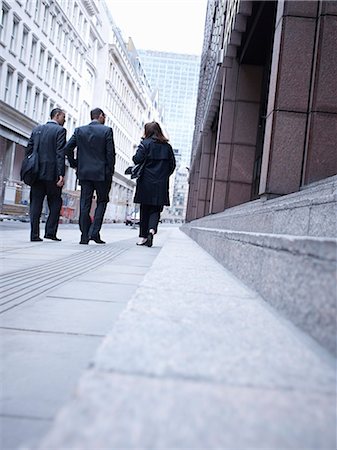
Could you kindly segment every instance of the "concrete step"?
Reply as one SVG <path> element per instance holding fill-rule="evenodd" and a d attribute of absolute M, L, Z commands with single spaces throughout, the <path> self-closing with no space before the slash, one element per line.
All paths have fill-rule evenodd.
<path fill-rule="evenodd" d="M 261 199 L 234 207 L 217 214 L 207 216 L 192 222 L 197 226 L 242 231 L 322 237 L 337 237 L 337 176 L 308 186 L 299 192 L 269 200 Z"/>
<path fill-rule="evenodd" d="M 303 330 L 314 338 L 324 347 L 336 355 L 336 269 L 337 239 L 327 238 L 309 237 L 237 231 L 194 226 L 194 223 L 183 226 L 183 231 L 192 238 L 222 264 L 257 292 L 269 303 Z"/>

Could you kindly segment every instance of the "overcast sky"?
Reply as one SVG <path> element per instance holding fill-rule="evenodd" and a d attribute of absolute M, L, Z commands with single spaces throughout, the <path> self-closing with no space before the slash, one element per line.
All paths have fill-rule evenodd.
<path fill-rule="evenodd" d="M 105 0 L 109 6 L 114 20 L 117 26 L 121 29 L 124 39 L 132 38 L 137 49 L 153 50 L 197 55 L 201 54 L 202 48 L 205 16 L 207 4 L 207 0 Z"/>

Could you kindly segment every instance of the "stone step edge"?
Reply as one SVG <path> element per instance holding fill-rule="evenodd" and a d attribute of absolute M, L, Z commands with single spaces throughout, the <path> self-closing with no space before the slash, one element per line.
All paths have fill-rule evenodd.
<path fill-rule="evenodd" d="M 195 226 L 187 224 L 182 227 L 182 230 L 186 229 L 215 234 L 220 237 L 248 244 L 280 251 L 286 251 L 295 255 L 303 255 L 319 259 L 320 261 L 336 262 L 337 258 L 337 238 L 326 238 L 306 236 L 287 235 L 268 233 L 253 232 L 230 230 L 224 229 Z"/>
<path fill-rule="evenodd" d="M 302 190 L 275 198 L 267 200 L 262 198 L 235 206 L 229 208 L 224 211 L 209 215 L 195 220 L 198 221 L 209 220 L 217 220 L 221 218 L 246 215 L 250 213 L 257 214 L 262 214 L 292 209 L 307 207 L 307 208 L 333 203 L 337 203 L 337 177 L 333 177 L 333 180 L 314 186 L 307 186 Z M 326 195 L 322 195 L 322 191 L 328 191 Z"/>

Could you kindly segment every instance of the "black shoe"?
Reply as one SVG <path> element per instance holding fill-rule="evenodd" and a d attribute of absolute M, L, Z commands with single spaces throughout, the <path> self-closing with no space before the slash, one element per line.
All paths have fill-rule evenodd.
<path fill-rule="evenodd" d="M 153 243 L 153 234 L 151 233 L 149 233 L 147 239 L 146 243 L 145 243 L 148 247 L 152 247 Z"/>
<path fill-rule="evenodd" d="M 98 237 L 93 237 L 93 236 L 89 238 L 89 240 L 93 240 L 95 243 L 100 244 L 106 244 L 106 242 L 102 240 Z"/>
<path fill-rule="evenodd" d="M 30 241 L 33 242 L 39 242 L 43 241 L 43 239 L 39 237 L 34 237 L 36 238 L 31 238 Z"/>
<path fill-rule="evenodd" d="M 137 246 L 146 246 L 147 244 L 147 240 L 142 243 L 136 243 Z"/>
<path fill-rule="evenodd" d="M 89 243 L 89 239 L 85 240 L 86 239 L 81 239 L 79 243 L 79 244 L 88 245 Z"/>
<path fill-rule="evenodd" d="M 51 236 L 45 235 L 44 237 L 45 239 L 49 239 L 55 241 L 61 241 L 61 239 L 56 237 L 57 236 Z"/>

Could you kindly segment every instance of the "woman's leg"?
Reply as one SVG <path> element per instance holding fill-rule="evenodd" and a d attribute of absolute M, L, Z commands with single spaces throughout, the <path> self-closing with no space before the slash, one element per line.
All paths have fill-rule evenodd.
<path fill-rule="evenodd" d="M 157 233 L 158 225 L 160 219 L 160 215 L 163 210 L 163 206 L 159 205 L 160 206 L 154 205 L 156 206 L 151 206 L 151 208 L 149 214 L 149 220 L 148 225 L 149 231 L 152 231 L 152 234 L 156 234 Z"/>
<path fill-rule="evenodd" d="M 141 204 L 140 207 L 140 220 L 139 237 L 142 238 L 147 238 L 149 230 L 149 222 L 150 210 L 151 206 L 149 205 Z"/>
<path fill-rule="evenodd" d="M 149 211 L 149 232 L 148 232 L 146 244 L 148 247 L 152 247 L 153 243 L 153 235 L 157 233 L 158 225 L 160 218 L 160 214 L 163 210 L 163 206 L 152 205 Z"/>

